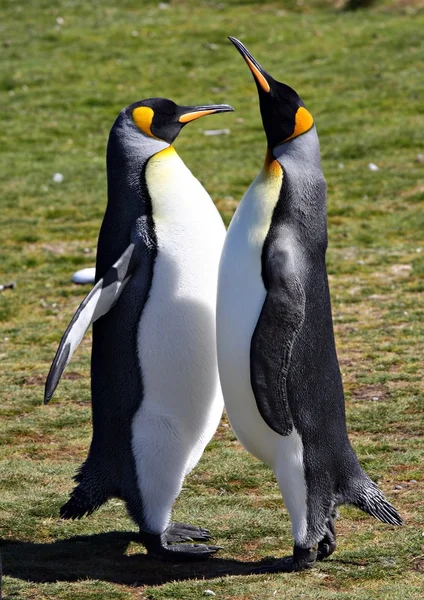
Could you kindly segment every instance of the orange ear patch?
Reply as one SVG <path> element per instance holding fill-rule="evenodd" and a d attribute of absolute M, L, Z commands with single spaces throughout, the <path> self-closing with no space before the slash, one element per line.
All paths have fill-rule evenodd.
<path fill-rule="evenodd" d="M 151 126 L 154 114 L 153 108 L 142 106 L 134 109 L 132 113 L 132 117 L 134 122 L 141 131 L 145 134 L 152 138 L 159 139 L 154 136 L 151 131 Z"/>
<path fill-rule="evenodd" d="M 292 135 L 288 137 L 285 141 L 286 142 L 308 131 L 313 127 L 314 121 L 312 115 L 303 107 L 299 107 L 296 113 L 295 118 L 295 127 Z"/>

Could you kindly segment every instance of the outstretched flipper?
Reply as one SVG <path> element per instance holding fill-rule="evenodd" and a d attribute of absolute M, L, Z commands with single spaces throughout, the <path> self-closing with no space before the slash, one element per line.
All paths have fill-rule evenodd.
<path fill-rule="evenodd" d="M 281 435 L 288 436 L 294 427 L 288 402 L 286 385 L 293 345 L 304 321 L 305 307 L 305 294 L 301 283 L 294 272 L 293 265 L 292 251 L 281 248 L 269 253 L 263 262 L 262 273 L 267 292 L 260 316 L 252 338 L 250 353 L 251 361 L 251 384 L 260 414 L 269 427 Z"/>
<path fill-rule="evenodd" d="M 83 337 L 90 324 L 105 314 L 114 306 L 128 281 L 137 263 L 137 257 L 136 244 L 132 242 L 118 260 L 97 283 L 80 305 L 72 319 L 62 338 L 48 375 L 45 387 L 44 403 L 48 404 L 57 386 L 65 368 Z"/>

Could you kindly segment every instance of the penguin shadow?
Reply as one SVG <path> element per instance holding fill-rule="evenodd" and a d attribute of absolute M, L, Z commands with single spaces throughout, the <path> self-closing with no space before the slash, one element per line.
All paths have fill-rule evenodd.
<path fill-rule="evenodd" d="M 176 580 L 180 581 L 197 578 L 211 579 L 228 575 L 247 575 L 263 563 L 254 562 L 250 563 L 216 557 L 194 562 L 162 562 L 149 558 L 146 554 L 138 553 L 142 546 L 135 546 L 130 548 L 130 544 L 139 540 L 136 532 L 113 532 L 82 536 L 77 536 L 48 543 L 23 542 L 16 540 L 0 540 L 1 553 L 3 561 L 3 575 L 35 583 L 66 581 L 70 582 L 89 578 L 117 584 L 136 585 L 157 585 Z"/>

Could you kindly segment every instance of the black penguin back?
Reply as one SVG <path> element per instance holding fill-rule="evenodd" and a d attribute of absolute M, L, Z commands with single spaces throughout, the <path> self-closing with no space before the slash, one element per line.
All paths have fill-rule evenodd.
<path fill-rule="evenodd" d="M 139 523 L 143 518 L 143 509 L 137 485 L 137 476 L 131 447 L 133 418 L 143 399 L 143 381 L 138 355 L 138 329 L 143 310 L 152 282 L 157 249 L 155 229 L 152 214 L 152 205 L 145 178 L 145 171 L 149 155 L 142 146 L 140 132 L 134 132 L 123 111 L 111 131 L 107 149 L 108 204 L 99 234 L 96 267 L 96 280 L 100 279 L 110 267 L 123 253 L 132 241 L 137 240 L 138 252 L 142 252 L 141 265 L 128 282 L 117 304 L 112 309 L 93 324 L 91 367 L 91 390 L 93 433 L 89 454 L 75 478 L 78 484 L 61 513 L 64 518 L 77 518 L 92 512 L 112 496 L 123 498 L 131 515 Z"/>

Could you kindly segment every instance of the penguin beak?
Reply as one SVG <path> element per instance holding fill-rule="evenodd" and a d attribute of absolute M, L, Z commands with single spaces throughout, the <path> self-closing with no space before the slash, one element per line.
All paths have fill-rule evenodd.
<path fill-rule="evenodd" d="M 259 88 L 263 91 L 267 93 L 271 92 L 271 86 L 269 82 L 272 83 L 272 79 L 249 52 L 245 46 L 237 39 L 233 37 L 229 36 L 229 40 L 233 43 L 242 56 L 249 67 Z"/>
<path fill-rule="evenodd" d="M 179 107 L 181 112 L 178 121 L 183 125 L 197 119 L 210 114 L 226 112 L 231 112 L 235 109 L 229 105 L 225 104 L 219 105 L 190 106 Z"/>

